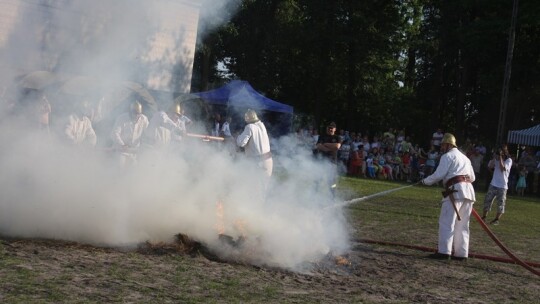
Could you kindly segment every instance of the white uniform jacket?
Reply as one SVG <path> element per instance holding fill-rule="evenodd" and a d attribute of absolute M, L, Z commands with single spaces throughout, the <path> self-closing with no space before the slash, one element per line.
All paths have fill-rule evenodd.
<path fill-rule="evenodd" d="M 427 185 L 431 185 L 442 180 L 445 186 L 447 181 L 456 176 L 463 175 L 469 176 L 471 182 L 475 181 L 475 175 L 470 160 L 460 151 L 456 148 L 452 148 L 451 150 L 441 156 L 439 165 L 434 173 L 423 180 L 423 183 Z M 458 190 L 454 194 L 454 198 L 457 200 L 462 200 L 466 199 L 474 202 L 476 200 L 474 188 L 471 183 L 465 182 L 454 184 L 454 190 Z"/>
<path fill-rule="evenodd" d="M 65 126 L 64 133 L 67 139 L 72 143 L 76 145 L 82 144 L 86 144 L 91 146 L 95 146 L 97 141 L 96 134 L 92 126 L 90 119 L 86 116 L 80 117 L 74 114 L 73 114 L 68 117 L 68 121 Z"/>
<path fill-rule="evenodd" d="M 141 137 L 143 133 L 149 124 L 148 118 L 142 114 L 134 121 L 132 119 L 129 113 L 124 113 L 117 118 L 115 122 L 111 136 L 115 146 L 120 147 L 127 145 L 132 148 L 139 147 L 141 141 Z"/>
<path fill-rule="evenodd" d="M 261 121 L 256 121 L 258 122 L 247 124 L 244 130 L 237 138 L 237 145 L 240 147 L 244 147 L 245 149 L 246 156 L 256 157 L 266 153 L 270 152 L 270 143 L 267 131 L 264 125 Z"/>
<path fill-rule="evenodd" d="M 148 128 L 146 131 L 146 135 L 155 145 L 160 146 L 164 146 L 170 144 L 171 140 L 173 139 L 177 141 L 181 139 L 180 134 L 185 131 L 185 125 L 183 121 L 179 120 L 176 122 L 170 119 L 168 115 L 165 112 L 161 111 L 156 113 L 155 113 L 150 121 Z"/>

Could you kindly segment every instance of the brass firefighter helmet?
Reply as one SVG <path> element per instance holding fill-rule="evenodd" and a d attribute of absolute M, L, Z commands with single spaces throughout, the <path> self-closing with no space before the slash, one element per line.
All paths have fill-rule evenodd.
<path fill-rule="evenodd" d="M 456 139 L 453 134 L 449 133 L 445 133 L 441 142 L 442 144 L 444 143 L 449 144 L 457 148 Z"/>
<path fill-rule="evenodd" d="M 143 108 L 142 104 L 138 101 L 137 100 L 133 102 L 132 103 L 130 106 L 130 111 L 135 114 L 142 114 Z"/>
<path fill-rule="evenodd" d="M 254 110 L 248 109 L 244 116 L 246 123 L 254 123 L 258 121 L 259 121 L 259 119 L 256 112 Z"/>
<path fill-rule="evenodd" d="M 181 115 L 181 105 L 178 103 L 173 103 L 169 108 L 169 112 L 179 115 Z"/>

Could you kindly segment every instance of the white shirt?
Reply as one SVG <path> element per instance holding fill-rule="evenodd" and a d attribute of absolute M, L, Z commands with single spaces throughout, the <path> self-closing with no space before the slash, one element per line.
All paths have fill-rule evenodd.
<path fill-rule="evenodd" d="M 370 143 L 366 141 L 366 142 L 361 143 L 363 144 L 363 150 L 367 152 L 369 152 L 371 148 Z"/>
<path fill-rule="evenodd" d="M 232 135 L 230 129 L 229 123 L 227 121 L 223 123 L 221 130 L 222 134 L 226 137 L 231 137 Z"/>
<path fill-rule="evenodd" d="M 211 135 L 214 136 L 220 136 L 219 131 L 220 133 L 220 123 L 216 121 L 214 122 L 214 126 L 211 132 Z"/>
<path fill-rule="evenodd" d="M 490 184 L 495 187 L 504 189 L 508 189 L 508 181 L 509 175 L 512 165 L 512 160 L 511 158 L 507 158 L 503 163 L 504 165 L 504 169 L 505 170 L 501 171 L 500 164 L 498 160 L 493 161 L 494 166 L 494 170 L 492 179 Z"/>
<path fill-rule="evenodd" d="M 268 135 L 266 129 L 264 125 L 261 121 L 256 121 L 258 122 L 247 124 L 245 127 L 243 132 L 237 138 L 237 146 L 245 148 L 245 152 L 247 156 L 259 156 L 265 153 L 270 152 L 270 144 Z"/>
<path fill-rule="evenodd" d="M 80 117 L 74 114 L 69 115 L 67 124 L 65 126 L 64 133 L 68 140 L 72 143 L 76 145 L 83 144 L 87 144 L 91 146 L 95 146 L 97 141 L 96 134 L 92 126 L 90 119 L 86 116 Z"/>
<path fill-rule="evenodd" d="M 121 147 L 127 145 L 130 147 L 139 147 L 142 135 L 145 130 L 149 124 L 148 118 L 144 114 L 140 114 L 135 120 L 132 120 L 130 113 L 125 113 L 120 115 L 115 122 L 111 136 L 113 141 L 116 146 Z"/>
<path fill-rule="evenodd" d="M 432 144 L 435 146 L 440 146 L 441 144 L 441 140 L 443 139 L 444 135 L 445 134 L 438 132 L 434 132 L 432 136 Z"/>
<path fill-rule="evenodd" d="M 182 120 L 174 121 L 168 116 L 166 112 L 162 111 L 155 113 L 150 121 L 148 128 L 146 131 L 147 136 L 153 141 L 155 145 L 161 146 L 168 145 L 172 139 L 179 141 L 181 138 L 180 134 L 185 131 L 185 125 Z"/>
<path fill-rule="evenodd" d="M 423 180 L 424 184 L 431 185 L 442 180 L 444 184 L 453 177 L 461 175 L 466 175 L 470 177 L 471 182 L 475 182 L 475 174 L 470 161 L 463 153 L 456 148 L 452 148 L 451 150 L 441 156 L 439 164 L 435 172 Z M 471 183 L 465 182 L 454 184 L 454 190 L 458 190 L 454 194 L 455 200 L 460 200 L 467 199 L 474 202 L 476 200 L 474 189 Z"/>

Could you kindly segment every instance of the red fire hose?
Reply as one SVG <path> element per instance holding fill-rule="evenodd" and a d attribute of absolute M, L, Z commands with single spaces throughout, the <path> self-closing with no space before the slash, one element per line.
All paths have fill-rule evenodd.
<path fill-rule="evenodd" d="M 518 257 L 514 254 L 505 246 L 500 241 L 493 233 L 486 224 L 481 218 L 474 208 L 473 207 L 472 212 L 472 213 L 482 227 L 495 243 L 514 261 L 518 264 L 535 274 L 539 276 L 540 276 L 540 272 L 537 270 L 531 267 L 530 264 L 525 262 Z"/>
<path fill-rule="evenodd" d="M 391 242 L 381 241 L 366 239 L 357 239 L 356 241 L 363 243 L 376 244 L 383 245 L 396 246 L 428 252 L 437 252 L 436 248 L 406 244 Z M 469 257 L 488 260 L 506 263 L 515 264 L 517 263 L 513 260 L 508 258 L 494 256 L 490 256 L 481 254 L 469 253 Z M 525 262 L 532 267 L 540 268 L 540 263 Z"/>
<path fill-rule="evenodd" d="M 523 261 L 509 250 L 493 233 L 481 218 L 478 214 L 475 209 L 472 209 L 472 213 L 486 232 L 495 242 L 511 259 L 501 257 L 491 256 L 479 254 L 469 253 L 469 257 L 489 260 L 506 263 L 517 264 L 525 268 L 534 274 L 540 276 L 540 272 L 532 267 L 540 268 L 540 263 L 528 262 Z M 397 246 L 429 252 L 437 252 L 437 249 L 428 247 L 412 245 L 382 241 L 378 241 L 366 239 L 358 239 L 359 242 L 366 243 L 385 245 Z"/>

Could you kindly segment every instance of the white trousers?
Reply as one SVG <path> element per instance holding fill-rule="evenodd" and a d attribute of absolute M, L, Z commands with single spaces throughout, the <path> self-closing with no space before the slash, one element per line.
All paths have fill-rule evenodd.
<path fill-rule="evenodd" d="M 473 202 L 469 200 L 460 201 L 456 199 L 455 203 L 460 215 L 461 220 L 457 220 L 457 215 L 448 196 L 442 200 L 441 212 L 439 219 L 439 230 L 438 253 L 451 255 L 453 249 L 455 257 L 468 257 L 469 241 L 469 225 Z"/>

